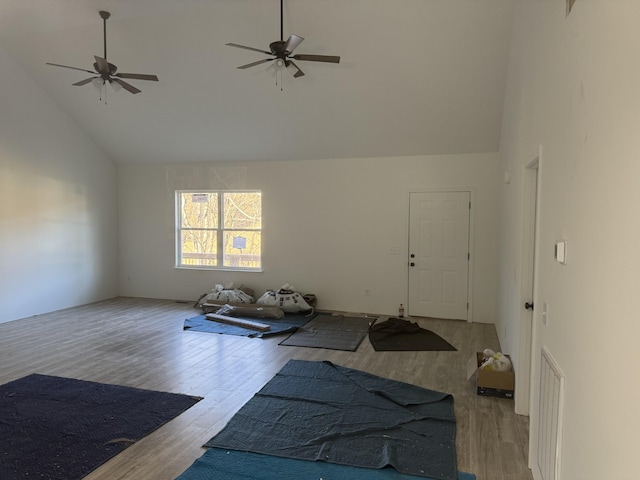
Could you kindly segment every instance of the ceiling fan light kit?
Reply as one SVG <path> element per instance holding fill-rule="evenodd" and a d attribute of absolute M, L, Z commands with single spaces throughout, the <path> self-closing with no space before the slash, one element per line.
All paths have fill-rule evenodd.
<path fill-rule="evenodd" d="M 117 91 L 122 88 L 133 94 L 141 93 L 140 89 L 123 80 L 127 79 L 153 81 L 158 81 L 158 77 L 153 75 L 130 73 L 117 73 L 117 65 L 107 62 L 107 55 L 106 20 L 110 17 L 110 13 L 106 11 L 99 11 L 100 16 L 103 20 L 104 57 L 94 56 L 95 61 L 93 64 L 94 71 L 70 66 L 46 62 L 49 65 L 66 68 L 86 72 L 95 76 L 71 84 L 75 86 L 82 86 L 91 83 L 99 90 L 108 83 Z"/>

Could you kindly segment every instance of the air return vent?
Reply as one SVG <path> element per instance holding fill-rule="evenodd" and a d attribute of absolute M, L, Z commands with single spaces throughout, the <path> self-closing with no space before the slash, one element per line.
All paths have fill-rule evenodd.
<path fill-rule="evenodd" d="M 538 421 L 537 464 L 542 480 L 560 480 L 560 457 L 562 426 L 562 415 L 564 391 L 564 376 L 557 364 L 548 351 L 543 347 L 541 353 L 540 384 L 539 410 Z"/>

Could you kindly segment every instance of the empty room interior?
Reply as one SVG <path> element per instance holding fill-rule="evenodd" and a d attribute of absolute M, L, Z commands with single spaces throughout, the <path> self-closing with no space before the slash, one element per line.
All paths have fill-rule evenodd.
<path fill-rule="evenodd" d="M 0 387 L 33 373 L 199 397 L 198 403 L 88 473 L 86 479 L 175 479 L 206 451 L 203 447 L 289 361 L 325 362 L 452 395 L 455 407 L 457 468 L 482 480 L 624 480 L 634 478 L 640 437 L 640 361 L 638 304 L 640 169 L 640 2 L 629 0 L 86 0 L 0 1 Z M 313 294 L 314 312 L 385 320 L 400 316 L 443 336 L 457 351 L 375 351 L 368 337 L 353 351 L 280 345 L 285 336 L 248 337 L 184 330 L 184 321 L 201 313 L 193 304 L 218 286 L 251 288 L 256 298 L 287 285 L 301 294 Z M 515 379 L 514 399 L 479 395 L 467 374 L 467 358 L 486 348 L 510 355 Z M 213 195 L 218 203 L 217 253 L 197 253 L 184 238 L 196 227 L 185 224 L 184 201 L 197 206 Z M 247 192 L 260 199 L 259 220 L 234 232 L 223 226 L 235 198 Z M 462 216 L 438 223 L 436 208 Z M 442 254 L 426 268 L 430 246 Z M 454 266 L 446 261 L 449 254 L 463 258 Z M 435 281 L 430 269 L 446 273 Z"/>

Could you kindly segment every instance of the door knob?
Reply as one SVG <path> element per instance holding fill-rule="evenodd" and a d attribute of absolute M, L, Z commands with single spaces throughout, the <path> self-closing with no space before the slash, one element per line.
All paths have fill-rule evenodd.
<path fill-rule="evenodd" d="M 415 254 L 410 254 L 410 256 L 411 258 L 415 258 Z"/>
<path fill-rule="evenodd" d="M 410 264 L 411 267 L 414 267 L 415 265 L 414 261 L 413 263 L 412 261 Z"/>
<path fill-rule="evenodd" d="M 525 308 L 525 309 L 532 310 L 532 312 L 534 308 L 534 304 L 533 302 L 529 303 L 528 302 L 524 304 Z"/>

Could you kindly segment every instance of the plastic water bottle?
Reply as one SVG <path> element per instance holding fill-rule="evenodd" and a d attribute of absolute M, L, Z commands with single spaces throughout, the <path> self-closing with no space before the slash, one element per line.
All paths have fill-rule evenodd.
<path fill-rule="evenodd" d="M 399 312 L 398 316 L 400 317 L 404 317 L 404 309 L 403 304 L 400 304 L 399 308 Z"/>

